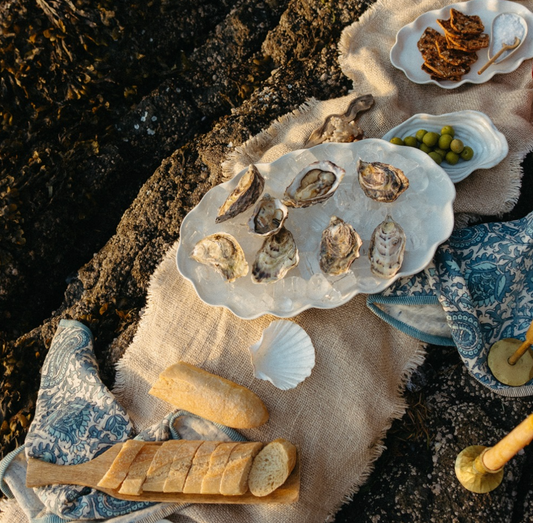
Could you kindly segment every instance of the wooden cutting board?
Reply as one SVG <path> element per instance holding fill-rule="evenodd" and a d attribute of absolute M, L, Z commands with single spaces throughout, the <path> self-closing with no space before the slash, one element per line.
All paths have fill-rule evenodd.
<path fill-rule="evenodd" d="M 26 481 L 26 486 L 31 488 L 54 484 L 69 484 L 80 485 L 94 488 L 119 499 L 135 501 L 194 503 L 256 504 L 275 503 L 293 503 L 298 500 L 300 487 L 300 464 L 299 453 L 295 468 L 285 483 L 269 495 L 262 497 L 256 497 L 249 492 L 243 495 L 235 496 L 153 492 L 145 492 L 137 496 L 120 494 L 117 489 L 112 489 L 97 487 L 98 483 L 107 471 L 122 447 L 122 443 L 118 443 L 91 461 L 76 465 L 56 465 L 41 460 L 30 458 L 28 462 Z M 148 442 L 147 445 L 161 445 L 163 442 Z"/>

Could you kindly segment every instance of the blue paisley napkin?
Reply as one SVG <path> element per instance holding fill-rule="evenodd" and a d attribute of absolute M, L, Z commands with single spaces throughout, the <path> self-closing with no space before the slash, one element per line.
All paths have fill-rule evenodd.
<path fill-rule="evenodd" d="M 487 365 L 487 358 L 490 347 L 502 338 L 525 339 L 525 333 L 533 319 L 533 213 L 519 220 L 484 224 L 455 230 L 447 242 L 439 247 L 431 264 L 423 271 L 411 277 L 397 280 L 391 287 L 379 294 L 370 295 L 367 300 L 368 306 L 385 321 L 408 334 L 425 342 L 440 345 L 456 346 L 464 363 L 473 377 L 496 393 L 507 396 L 522 396 L 533 395 L 533 380 L 521 387 L 510 387 L 499 382 L 495 379 Z"/>
<path fill-rule="evenodd" d="M 31 523 L 59 523 L 75 520 L 106 520 L 118 523 L 155 522 L 180 508 L 179 504 L 136 502 L 120 500 L 88 487 L 69 485 L 53 485 L 31 489 L 25 488 L 25 462 L 22 453 L 28 458 L 35 458 L 62 465 L 80 464 L 94 458 L 115 444 L 134 436 L 134 429 L 127 413 L 101 381 L 93 348 L 93 335 L 84 324 L 71 320 L 61 320 L 44 363 L 35 415 L 24 445 L 0 461 L 0 486 L 8 498 L 15 498 Z M 245 440 L 237 431 L 206 421 L 181 410 L 168 415 L 159 423 L 141 432 L 136 438 L 148 441 L 185 438 Z"/>

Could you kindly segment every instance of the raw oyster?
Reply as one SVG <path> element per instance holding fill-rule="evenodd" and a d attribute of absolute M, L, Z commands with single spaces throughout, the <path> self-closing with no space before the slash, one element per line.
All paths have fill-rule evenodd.
<path fill-rule="evenodd" d="M 376 201 L 389 203 L 395 201 L 409 186 L 409 181 L 401 169 L 395 167 L 389 164 L 378 162 L 365 162 L 359 159 L 357 166 L 358 176 L 360 185 L 366 196 Z"/>
<path fill-rule="evenodd" d="M 362 241 L 359 235 L 352 226 L 336 216 L 332 216 L 329 224 L 322 234 L 319 252 L 319 261 L 321 270 L 325 273 L 331 275 L 337 275 L 348 271 L 353 261 L 359 257 Z"/>
<path fill-rule="evenodd" d="M 211 266 L 223 276 L 228 282 L 232 282 L 238 278 L 244 276 L 248 273 L 249 267 L 242 249 L 236 239 L 232 235 L 221 232 L 208 236 L 197 242 L 191 254 L 193 259 L 203 264 Z"/>
<path fill-rule="evenodd" d="M 400 270 L 403 260 L 406 242 L 406 236 L 401 226 L 391 218 L 388 214 L 384 221 L 377 226 L 372 235 L 369 248 L 370 267 L 373 274 L 381 278 L 387 279 L 392 277 Z"/>
<path fill-rule="evenodd" d="M 283 225 L 288 215 L 288 209 L 280 200 L 271 196 L 267 193 L 263 197 L 256 205 L 248 223 L 250 230 L 255 233 L 260 235 L 265 236 L 277 233 Z"/>
<path fill-rule="evenodd" d="M 255 283 L 268 283 L 275 282 L 283 278 L 290 269 L 298 264 L 299 260 L 298 250 L 292 234 L 290 231 L 282 227 L 279 232 L 266 238 L 261 248 L 258 252 L 252 266 L 252 281 Z"/>
<path fill-rule="evenodd" d="M 283 203 L 288 206 L 298 208 L 307 207 L 316 203 L 323 202 L 332 196 L 338 187 L 345 174 L 344 169 L 329 161 L 328 160 L 314 162 L 302 170 L 297 175 L 285 191 Z"/>
<path fill-rule="evenodd" d="M 263 190 L 265 182 L 264 178 L 255 165 L 251 164 L 246 172 L 241 178 L 235 188 L 219 209 L 216 219 L 216 223 L 221 223 L 243 212 L 256 202 Z"/>
<path fill-rule="evenodd" d="M 259 379 L 268 380 L 279 389 L 284 390 L 292 389 L 307 378 L 315 365 L 315 349 L 311 339 L 304 329 L 292 321 L 284 320 L 275 320 L 263 332 L 259 341 L 249 347 L 252 361 L 254 376 Z"/>

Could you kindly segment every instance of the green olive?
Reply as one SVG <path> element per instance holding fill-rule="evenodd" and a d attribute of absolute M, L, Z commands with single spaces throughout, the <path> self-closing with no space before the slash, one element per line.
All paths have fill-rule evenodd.
<path fill-rule="evenodd" d="M 414 147 L 418 147 L 418 145 L 417 140 L 415 136 L 408 136 L 404 138 L 404 144 L 407 146 Z"/>
<path fill-rule="evenodd" d="M 459 139 L 453 139 L 450 144 L 450 148 L 452 152 L 459 154 L 463 151 L 464 147 L 464 146 L 463 142 Z"/>
<path fill-rule="evenodd" d="M 440 154 L 437 153 L 433 151 L 428 154 L 436 163 L 440 165 L 441 164 L 443 159 Z"/>
<path fill-rule="evenodd" d="M 426 144 L 426 145 L 430 147 L 434 147 L 438 142 L 439 138 L 439 134 L 434 132 L 427 132 L 424 136 L 422 142 Z"/>
<path fill-rule="evenodd" d="M 442 127 L 441 131 L 441 135 L 451 135 L 452 137 L 455 135 L 455 131 L 453 127 L 449 125 Z"/>
<path fill-rule="evenodd" d="M 463 150 L 460 154 L 461 158 L 466 161 L 468 161 L 472 159 L 474 154 L 474 152 L 472 148 L 468 146 L 465 146 Z"/>
<path fill-rule="evenodd" d="M 449 151 L 440 148 L 438 147 L 434 148 L 433 151 L 437 153 L 443 158 L 447 155 L 445 154 Z"/>
<path fill-rule="evenodd" d="M 399 137 L 392 137 L 394 138 L 390 139 L 390 143 L 398 145 L 404 145 L 404 141 Z"/>
<path fill-rule="evenodd" d="M 432 150 L 432 149 L 425 144 L 426 143 L 421 143 L 420 146 L 420 150 L 428 154 L 433 151 Z"/>
<path fill-rule="evenodd" d="M 424 141 L 423 140 L 424 135 L 428 132 L 424 129 L 421 129 L 417 131 L 415 136 L 418 141 L 420 142 Z"/>
<path fill-rule="evenodd" d="M 454 139 L 452 135 L 448 134 L 442 134 L 439 139 L 438 142 L 438 146 L 440 149 L 447 150 L 450 148 L 450 145 L 453 140 Z"/>
<path fill-rule="evenodd" d="M 457 163 L 459 160 L 459 154 L 456 153 L 452 151 L 448 151 L 445 157 L 445 160 L 448 164 L 453 165 L 457 164 Z"/>

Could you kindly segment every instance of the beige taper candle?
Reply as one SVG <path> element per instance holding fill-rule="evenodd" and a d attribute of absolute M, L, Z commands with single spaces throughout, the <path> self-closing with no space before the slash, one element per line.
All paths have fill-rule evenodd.
<path fill-rule="evenodd" d="M 533 439 L 533 414 L 531 414 L 521 423 L 499 442 L 484 453 L 482 458 L 483 464 L 489 471 L 496 471 L 500 469 L 520 450 L 530 443 Z"/>

